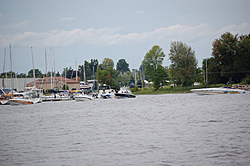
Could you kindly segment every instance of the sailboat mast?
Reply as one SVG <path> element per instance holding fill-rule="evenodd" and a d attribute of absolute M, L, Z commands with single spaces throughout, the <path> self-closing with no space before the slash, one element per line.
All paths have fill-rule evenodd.
<path fill-rule="evenodd" d="M 78 71 L 77 66 L 77 56 L 76 58 L 76 81 L 78 81 L 78 78 L 77 69 Z"/>
<path fill-rule="evenodd" d="M 85 70 L 85 66 L 83 62 L 83 64 L 84 76 L 84 81 L 86 84 L 86 79 Z"/>
<path fill-rule="evenodd" d="M 51 90 L 52 88 L 52 80 L 53 71 L 52 67 L 53 69 L 52 62 L 52 48 L 50 49 L 51 53 Z"/>
<path fill-rule="evenodd" d="M 66 85 L 66 64 L 65 67 L 65 90 L 67 90 Z"/>
<path fill-rule="evenodd" d="M 93 80 L 95 80 L 95 76 L 94 69 L 94 64 L 93 66 Z"/>
<path fill-rule="evenodd" d="M 36 86 L 35 75 L 35 70 L 34 63 L 33 52 L 33 48 L 31 47 L 32 61 L 33 67 L 33 71 L 34 85 L 34 86 L 36 90 Z"/>
<path fill-rule="evenodd" d="M 46 48 L 45 51 L 45 77 L 47 77 L 47 57 Z"/>
<path fill-rule="evenodd" d="M 16 90 L 20 90 L 18 89 L 19 87 L 17 77 L 17 75 L 15 70 L 14 59 L 13 61 L 13 65 L 15 76 L 16 86 Z M 14 85 L 15 85 L 15 84 L 14 83 Z"/>
<path fill-rule="evenodd" d="M 7 64 L 6 51 L 6 46 L 5 49 L 5 54 L 4 52 L 5 58 L 5 64 L 6 76 L 6 80 L 7 78 Z M 7 84 L 6 83 L 6 85 L 7 85 Z"/>
<path fill-rule="evenodd" d="M 53 50 L 54 58 L 54 85 L 55 83 L 54 87 L 57 87 L 56 80 L 56 75 L 55 62 L 55 50 Z"/>
<path fill-rule="evenodd" d="M 5 72 L 6 58 L 6 48 L 5 46 L 4 55 L 4 59 L 3 70 L 3 74 Z M 4 76 L 3 75 L 2 88 L 5 88 L 4 80 Z M 7 71 L 6 73 L 6 81 L 7 79 Z"/>
<path fill-rule="evenodd" d="M 10 52 L 10 59 L 11 73 L 11 89 L 13 89 L 13 85 L 12 76 L 12 63 L 11 50 L 11 44 L 9 44 Z"/>

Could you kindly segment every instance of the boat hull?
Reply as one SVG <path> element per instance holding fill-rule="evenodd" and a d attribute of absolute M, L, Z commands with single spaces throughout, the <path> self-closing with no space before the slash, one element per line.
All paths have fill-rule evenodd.
<path fill-rule="evenodd" d="M 230 88 L 226 88 L 222 87 L 223 88 L 210 88 L 196 89 L 192 89 L 191 91 L 199 95 L 207 95 L 222 94 L 244 94 L 245 92 L 245 90 L 237 89 Z"/>
<path fill-rule="evenodd" d="M 0 105 L 7 105 L 9 100 L 10 99 L 4 99 L 6 100 L 1 100 L 0 103 Z"/>
<path fill-rule="evenodd" d="M 70 97 L 69 96 L 65 96 L 55 95 L 57 96 L 52 95 L 50 96 L 44 96 L 42 97 L 42 101 L 46 102 L 47 101 L 65 101 L 70 100 Z"/>
<path fill-rule="evenodd" d="M 135 98 L 136 96 L 132 94 L 122 93 L 117 93 L 115 94 L 117 99 L 121 99 L 130 98 Z"/>
<path fill-rule="evenodd" d="M 91 101 L 93 98 L 89 96 L 85 95 L 80 95 L 82 96 L 75 96 L 75 100 L 78 101 Z"/>
<path fill-rule="evenodd" d="M 9 99 L 8 104 L 13 105 L 28 105 L 33 104 L 35 103 L 31 100 L 23 99 Z"/>
<path fill-rule="evenodd" d="M 102 97 L 100 98 L 107 99 L 112 99 L 116 98 L 116 95 L 112 93 L 108 93 L 110 94 L 103 94 L 99 95 Z"/>

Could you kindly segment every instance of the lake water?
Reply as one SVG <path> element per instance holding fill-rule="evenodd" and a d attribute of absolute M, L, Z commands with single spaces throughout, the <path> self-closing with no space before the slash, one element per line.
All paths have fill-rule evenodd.
<path fill-rule="evenodd" d="M 243 95 L 216 95 L 200 96 L 192 93 L 184 94 L 149 95 L 137 96 L 137 99 L 122 99 L 106 100 L 98 99 L 87 102 L 65 101 L 67 102 L 45 102 L 41 104 L 22 106 L 0 106 L 0 165 L 86 165 L 117 166 L 124 165 L 149 166 L 158 165 L 165 166 L 188 165 L 200 165 L 204 166 L 219 165 L 250 165 L 250 91 Z"/>

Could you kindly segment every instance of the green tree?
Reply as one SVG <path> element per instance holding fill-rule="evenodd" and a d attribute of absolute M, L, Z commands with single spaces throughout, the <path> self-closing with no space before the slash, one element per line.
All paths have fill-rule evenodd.
<path fill-rule="evenodd" d="M 70 66 L 69 68 L 68 67 L 63 68 L 62 76 L 65 77 L 65 71 L 66 71 L 66 77 L 69 78 L 69 76 L 67 75 L 68 71 L 72 71 L 72 67 Z M 49 75 L 49 74 L 46 74 Z M 70 76 L 71 76 L 71 73 Z M 49 73 L 49 72 L 48 73 Z"/>
<path fill-rule="evenodd" d="M 86 80 L 94 79 L 94 74 L 96 72 L 98 64 L 98 60 L 96 59 L 91 59 L 91 62 L 87 62 L 85 59 L 84 63 L 85 69 L 85 74 Z M 83 65 L 79 65 L 78 69 L 80 74 L 81 79 L 84 80 L 84 72 Z M 94 72 L 93 71 L 94 68 Z"/>
<path fill-rule="evenodd" d="M 222 77 L 226 77 L 229 78 L 229 82 L 231 85 L 234 74 L 234 63 L 236 60 L 236 56 L 238 41 L 237 36 L 239 35 L 235 35 L 235 36 L 228 32 L 222 34 L 221 37 L 213 42 L 212 55 L 217 63 L 220 64 L 221 74 Z"/>
<path fill-rule="evenodd" d="M 114 65 L 114 63 L 112 59 L 106 58 L 105 58 L 102 63 L 103 64 L 101 64 L 97 66 L 96 79 L 97 79 L 99 83 L 101 83 L 109 85 L 114 88 L 115 87 L 119 86 L 117 82 L 114 78 L 117 78 L 117 74 L 116 70 L 113 69 Z"/>
<path fill-rule="evenodd" d="M 207 59 L 203 59 L 202 65 L 202 69 L 204 74 L 204 78 L 206 81 L 206 71 L 207 73 L 207 78 L 208 76 L 207 80 L 209 84 L 214 84 L 223 83 L 227 81 L 228 80 L 224 77 L 222 77 L 220 73 L 221 73 L 220 65 L 215 61 L 213 57 Z M 206 69 L 206 62 L 207 64 L 207 72 Z"/>
<path fill-rule="evenodd" d="M 63 85 L 62 89 L 65 90 L 69 90 L 69 88 L 67 84 L 63 84 Z"/>
<path fill-rule="evenodd" d="M 42 73 L 39 69 L 35 69 L 35 77 L 38 78 Z M 28 73 L 28 77 L 33 77 L 33 69 L 31 69 Z"/>
<path fill-rule="evenodd" d="M 154 45 L 151 50 L 149 50 L 144 57 L 142 64 L 145 68 L 145 72 L 148 76 L 154 83 L 154 87 L 156 90 L 159 89 L 160 85 L 160 82 L 164 80 L 165 72 L 163 71 L 165 71 L 162 65 L 162 63 L 164 59 L 165 55 L 161 48 L 157 45 Z"/>
<path fill-rule="evenodd" d="M 101 65 L 102 69 L 107 69 L 108 67 L 112 67 L 113 68 L 114 67 L 114 63 L 113 60 L 108 58 L 104 58 L 104 59 Z"/>
<path fill-rule="evenodd" d="M 25 78 L 26 76 L 26 74 L 25 73 L 21 73 L 16 76 L 19 78 Z"/>
<path fill-rule="evenodd" d="M 169 56 L 170 62 L 171 60 L 170 71 L 171 75 L 176 82 L 175 82 L 178 86 L 178 84 L 182 84 L 184 86 L 189 86 L 193 84 L 195 80 L 195 75 L 197 67 L 197 60 L 195 56 L 195 51 L 192 50 L 192 48 L 181 42 L 172 42 L 171 44 Z"/>
<path fill-rule="evenodd" d="M 121 59 L 117 62 L 116 69 L 118 72 L 125 72 L 130 71 L 129 68 L 129 64 L 127 63 L 125 59 Z"/>
<path fill-rule="evenodd" d="M 238 77 L 241 76 L 240 78 L 237 78 L 241 80 L 245 77 L 248 77 L 250 74 L 250 34 L 247 35 L 240 35 L 237 49 L 238 48 L 237 50 L 235 63 L 234 70 L 237 71 L 237 75 Z M 240 82 L 239 80 L 238 82 Z"/>

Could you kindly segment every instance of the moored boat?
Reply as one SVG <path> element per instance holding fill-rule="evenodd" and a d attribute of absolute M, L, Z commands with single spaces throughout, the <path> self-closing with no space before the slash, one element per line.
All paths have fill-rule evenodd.
<path fill-rule="evenodd" d="M 0 89 L 0 105 L 4 105 L 8 104 L 9 98 L 10 100 L 13 96 L 13 92 L 8 91 L 10 92 L 8 92 L 3 89 Z"/>
<path fill-rule="evenodd" d="M 115 94 L 117 99 L 128 98 L 135 98 L 136 96 L 131 93 L 133 92 L 131 92 L 129 87 L 121 87 L 119 91 L 116 93 Z"/>
<path fill-rule="evenodd" d="M 28 99 L 17 98 L 13 98 L 15 99 L 9 99 L 8 104 L 13 105 L 27 105 L 34 104 L 36 103 L 32 100 Z"/>
<path fill-rule="evenodd" d="M 85 94 L 81 94 L 77 95 L 74 97 L 76 101 L 89 101 L 93 100 L 93 97 Z"/>
<path fill-rule="evenodd" d="M 217 88 L 208 88 L 196 89 L 192 89 L 191 91 L 197 94 L 202 95 L 206 95 L 221 94 L 244 94 L 245 92 L 245 90 L 231 88 L 225 87 L 221 87 Z"/>
<path fill-rule="evenodd" d="M 108 99 L 112 99 L 116 98 L 115 91 L 114 89 L 110 89 L 112 88 L 108 85 L 104 84 L 103 86 L 99 87 L 98 99 L 99 98 Z"/>

